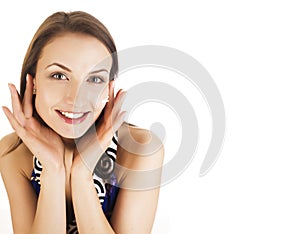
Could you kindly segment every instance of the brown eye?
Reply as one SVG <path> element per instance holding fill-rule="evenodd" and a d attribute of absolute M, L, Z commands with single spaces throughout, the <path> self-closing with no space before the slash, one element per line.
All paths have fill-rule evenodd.
<path fill-rule="evenodd" d="M 52 74 L 51 77 L 58 80 L 66 80 L 67 79 L 65 75 L 61 73 L 54 73 L 56 74 Z"/>

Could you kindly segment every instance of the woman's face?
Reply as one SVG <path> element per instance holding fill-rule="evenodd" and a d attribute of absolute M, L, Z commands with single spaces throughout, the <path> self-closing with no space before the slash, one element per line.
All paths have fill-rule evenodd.
<path fill-rule="evenodd" d="M 106 48 L 98 39 L 88 35 L 70 33 L 57 37 L 44 47 L 40 58 L 37 64 L 36 76 L 34 80 L 36 92 L 36 98 L 35 105 L 38 113 L 48 126 L 64 138 L 77 138 L 82 136 L 94 123 L 99 116 L 105 105 L 108 95 L 109 74 L 112 64 L 112 59 L 109 52 Z"/>

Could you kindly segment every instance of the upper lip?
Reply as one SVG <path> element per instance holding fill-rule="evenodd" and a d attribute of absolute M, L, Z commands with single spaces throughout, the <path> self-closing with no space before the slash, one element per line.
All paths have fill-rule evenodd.
<path fill-rule="evenodd" d="M 63 112 L 71 113 L 76 114 L 87 113 L 91 111 L 75 111 L 71 110 L 73 111 L 66 110 L 56 109 L 56 111 Z"/>
<path fill-rule="evenodd" d="M 82 118 L 88 114 L 90 112 L 73 112 L 65 111 L 57 110 L 57 111 L 59 114 L 71 119 L 77 119 Z"/>

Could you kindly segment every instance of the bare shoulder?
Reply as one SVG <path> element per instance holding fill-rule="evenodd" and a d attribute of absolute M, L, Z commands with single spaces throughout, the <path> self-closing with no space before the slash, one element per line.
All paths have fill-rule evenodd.
<path fill-rule="evenodd" d="M 28 225 L 32 224 L 34 215 L 36 210 L 37 199 L 36 194 L 30 182 L 30 179 L 33 166 L 32 163 L 32 155 L 26 146 L 21 141 L 17 144 L 8 151 L 5 148 L 5 153 L 2 154 L 0 158 L 0 170 L 2 179 L 7 193 L 10 206 L 11 215 L 13 227 L 15 233 L 29 233 L 26 231 L 30 226 Z M 11 135 L 4 138 L 1 142 L 1 147 L 5 147 L 2 144 L 5 142 L 16 144 L 12 140 L 15 136 Z"/>
<path fill-rule="evenodd" d="M 18 142 L 18 138 L 15 133 L 12 133 L 2 138 L 0 142 L 0 172 L 3 173 L 10 173 L 10 172 L 14 173 L 18 172 L 24 175 L 25 177 L 30 178 L 32 170 L 32 154 L 24 144 L 25 143 Z"/>
<path fill-rule="evenodd" d="M 141 128 L 137 126 L 125 123 L 119 128 L 119 141 L 118 156 L 120 163 L 129 167 L 140 170 L 160 167 L 162 165 L 164 156 L 164 149 L 162 141 L 151 131 L 146 129 Z"/>
<path fill-rule="evenodd" d="M 19 142 L 18 139 L 19 139 L 17 135 L 15 133 L 11 133 L 5 136 L 1 139 L 0 140 L 0 158 L 3 155 L 7 154 L 10 150 L 11 149 L 15 147 Z"/>
<path fill-rule="evenodd" d="M 112 226 L 117 233 L 151 233 L 157 207 L 161 181 L 163 158 L 164 160 L 164 148 L 161 140 L 151 131 L 139 127 L 124 123 L 119 130 L 118 133 L 119 142 L 117 150 L 117 162 L 116 171 L 118 182 L 120 189 L 111 219 Z M 124 215 L 124 210 L 126 210 L 126 215 Z"/>

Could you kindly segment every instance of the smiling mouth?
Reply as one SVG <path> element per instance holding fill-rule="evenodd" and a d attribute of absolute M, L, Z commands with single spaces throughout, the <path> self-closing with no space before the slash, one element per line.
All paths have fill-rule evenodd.
<path fill-rule="evenodd" d="M 56 111 L 60 118 L 62 118 L 66 123 L 71 124 L 78 124 L 84 121 L 89 113 L 90 112 L 73 112 L 58 110 L 56 110 Z"/>

